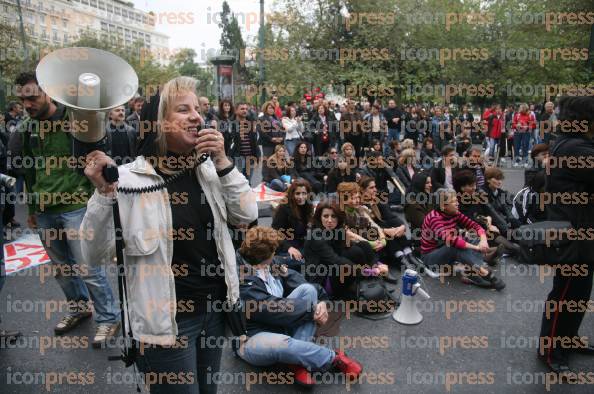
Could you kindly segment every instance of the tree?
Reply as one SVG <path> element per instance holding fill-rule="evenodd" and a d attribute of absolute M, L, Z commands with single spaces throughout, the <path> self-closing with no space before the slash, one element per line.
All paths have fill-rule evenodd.
<path fill-rule="evenodd" d="M 195 50 L 187 48 L 184 48 L 175 54 L 169 65 L 170 70 L 180 75 L 193 77 L 199 81 L 198 90 L 199 94 L 202 94 L 214 99 L 213 84 L 213 71 L 210 69 L 201 68 L 199 64 L 195 62 L 196 54 Z"/>

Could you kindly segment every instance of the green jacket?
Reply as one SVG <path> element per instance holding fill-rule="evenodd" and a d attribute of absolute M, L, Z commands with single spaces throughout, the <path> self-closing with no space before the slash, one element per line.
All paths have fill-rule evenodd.
<path fill-rule="evenodd" d="M 64 126 L 68 124 L 68 112 L 63 105 L 57 105 L 56 113 L 47 121 L 40 121 L 27 117 L 22 123 L 19 130 L 23 139 L 23 167 L 25 171 L 25 181 L 28 193 L 28 204 L 29 214 L 40 213 L 64 213 L 84 208 L 94 189 L 89 180 L 77 169 L 82 161 L 72 156 L 72 137 L 69 132 L 64 131 Z M 45 131 L 40 134 L 40 127 Z"/>

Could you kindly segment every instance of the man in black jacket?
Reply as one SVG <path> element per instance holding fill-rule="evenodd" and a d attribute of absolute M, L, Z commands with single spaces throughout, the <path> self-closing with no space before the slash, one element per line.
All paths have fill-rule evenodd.
<path fill-rule="evenodd" d="M 403 115 L 399 108 L 397 108 L 395 100 L 391 99 L 388 103 L 388 108 L 384 112 L 384 117 L 387 121 L 388 133 L 386 144 L 386 150 L 385 154 L 388 155 L 387 149 L 387 145 L 393 140 L 400 141 L 401 122 Z"/>
<path fill-rule="evenodd" d="M 245 103 L 239 103 L 236 107 L 235 115 L 230 126 L 230 131 L 226 137 L 225 146 L 228 156 L 232 157 L 234 161 L 249 181 L 253 172 L 257 166 L 258 159 L 260 158 L 260 150 L 258 144 L 258 139 L 255 127 L 255 120 L 248 118 L 248 105 Z"/>
<path fill-rule="evenodd" d="M 239 252 L 247 264 L 240 267 L 240 296 L 244 303 L 247 316 L 247 327 L 249 338 L 238 350 L 238 356 L 252 365 L 263 366 L 274 365 L 279 363 L 288 364 L 294 375 L 295 383 L 306 386 L 312 386 L 316 383 L 307 370 L 325 371 L 334 367 L 346 374 L 348 378 L 356 378 L 360 375 L 362 368 L 359 363 L 347 357 L 341 352 L 336 352 L 312 342 L 316 329 L 316 324 L 324 325 L 329 317 L 324 300 L 328 297 L 320 286 L 307 283 L 302 275 L 283 266 L 279 267 L 271 265 L 275 251 L 278 246 L 278 233 L 271 228 L 255 227 L 248 231 Z"/>
<path fill-rule="evenodd" d="M 594 195 L 594 166 L 568 165 L 572 161 L 591 160 L 594 156 L 594 97 L 565 97 L 560 102 L 559 121 L 574 125 L 573 129 L 562 129 L 550 152 L 546 185 L 546 192 L 552 195 L 562 193 L 576 195 L 583 193 L 590 199 L 577 204 L 574 199 L 555 199 L 546 207 L 549 220 L 571 222 L 572 228 L 578 231 L 594 228 L 594 205 L 592 199 Z M 579 336 L 578 332 L 590 299 L 593 281 L 594 261 L 594 242 L 591 238 L 581 241 L 573 241 L 565 251 L 563 264 L 572 264 L 582 268 L 580 275 L 576 275 L 574 270 L 556 268 L 552 289 L 547 298 L 541 326 L 539 357 L 553 371 L 560 374 L 570 374 L 568 361 L 571 351 L 594 355 L 594 347 L 583 342 Z M 572 346 L 561 346 L 569 338 Z"/>

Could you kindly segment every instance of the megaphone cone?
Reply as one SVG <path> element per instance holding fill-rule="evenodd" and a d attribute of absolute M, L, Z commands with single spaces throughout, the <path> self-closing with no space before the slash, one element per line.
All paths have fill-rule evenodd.
<path fill-rule="evenodd" d="M 402 278 L 402 294 L 400 306 L 392 314 L 393 319 L 399 323 L 409 325 L 419 324 L 423 320 L 423 316 L 418 311 L 414 298 L 418 295 L 426 299 L 430 298 L 428 294 L 421 288 L 418 282 L 418 276 L 417 272 L 411 269 L 407 269 Z"/>
<path fill-rule="evenodd" d="M 138 87 L 138 78 L 133 68 L 123 59 L 109 52 L 93 48 L 77 47 L 56 50 L 42 58 L 37 67 L 36 71 L 39 87 L 55 101 L 64 105 L 70 110 L 72 128 L 71 132 L 76 139 L 83 142 L 90 143 L 101 141 L 105 136 L 105 124 L 107 111 L 124 104 L 137 94 Z"/>

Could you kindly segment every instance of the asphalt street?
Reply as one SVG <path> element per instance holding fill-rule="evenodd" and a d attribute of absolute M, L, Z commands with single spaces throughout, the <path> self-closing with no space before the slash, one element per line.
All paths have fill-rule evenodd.
<path fill-rule="evenodd" d="M 329 374 L 320 376 L 321 383 L 314 390 L 320 393 L 448 393 L 594 393 L 594 380 L 583 380 L 574 384 L 556 384 L 536 358 L 538 337 L 544 301 L 552 283 L 550 272 L 539 272 L 532 267 L 520 265 L 507 258 L 496 270 L 508 286 L 501 292 L 486 290 L 463 284 L 456 277 L 442 282 L 426 277 L 423 286 L 432 298 L 422 303 L 423 322 L 415 326 L 402 326 L 391 319 L 372 321 L 353 316 L 342 320 L 339 334 L 346 353 L 363 363 L 365 373 L 358 384 L 347 385 L 340 377 Z M 55 280 L 48 277 L 42 285 L 38 268 L 18 276 L 8 277 L 0 298 L 0 310 L 3 328 L 19 329 L 24 336 L 14 348 L 3 344 L 0 350 L 0 393 L 104 393 L 115 394 L 135 392 L 133 368 L 125 369 L 122 362 L 107 361 L 107 356 L 119 354 L 116 348 L 96 350 L 75 341 L 53 343 L 53 328 L 63 314 L 44 311 L 45 300 L 62 300 L 63 296 Z M 298 392 L 303 390 L 284 384 L 278 384 L 284 370 L 280 367 L 254 368 L 237 359 L 229 348 L 224 348 L 218 393 L 249 393 Z M 512 169 L 506 171 L 506 188 L 516 192 L 523 183 L 523 171 Z M 571 359 L 574 370 L 594 374 L 594 359 L 578 355 Z M 70 333 L 67 337 L 93 336 L 95 324 L 89 320 Z M 594 338 L 594 318 L 590 312 L 583 321 L 581 335 Z M 15 299 L 34 309 L 30 311 L 16 310 Z M 63 376 L 60 382 L 53 382 L 60 373 L 77 372 L 70 380 Z M 26 221 L 23 207 L 19 207 L 17 217 L 22 224 Z M 261 224 L 270 224 L 270 218 L 263 218 Z M 111 280 L 113 288 L 117 289 L 113 274 Z"/>

